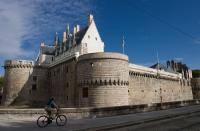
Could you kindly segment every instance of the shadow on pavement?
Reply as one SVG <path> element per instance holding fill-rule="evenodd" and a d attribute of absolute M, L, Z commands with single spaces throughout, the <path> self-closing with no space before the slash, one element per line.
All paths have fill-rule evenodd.
<path fill-rule="evenodd" d="M 17 120 L 13 121 L 13 120 L 8 121 L 7 119 L 6 122 L 5 122 L 1 120 L 0 121 L 1 121 L 0 124 L 0 131 L 41 131 L 39 130 L 46 131 L 52 131 L 63 130 L 67 131 L 68 129 L 67 130 L 67 125 L 62 127 L 58 127 L 55 122 L 55 121 L 51 124 L 44 128 L 41 128 L 37 126 L 36 121 L 37 120 L 33 121 L 21 121 L 17 122 Z"/>

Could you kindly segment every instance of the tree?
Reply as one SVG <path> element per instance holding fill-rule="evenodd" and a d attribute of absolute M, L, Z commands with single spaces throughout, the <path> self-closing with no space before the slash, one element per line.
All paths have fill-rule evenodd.
<path fill-rule="evenodd" d="M 1 76 L 0 79 L 0 92 L 3 87 L 4 77 Z"/>
<path fill-rule="evenodd" d="M 193 78 L 197 78 L 200 77 L 200 70 L 192 70 L 192 72 Z"/>

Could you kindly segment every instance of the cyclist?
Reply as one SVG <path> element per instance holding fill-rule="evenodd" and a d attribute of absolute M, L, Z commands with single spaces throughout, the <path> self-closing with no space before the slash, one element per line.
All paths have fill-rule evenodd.
<path fill-rule="evenodd" d="M 55 100 L 52 96 L 51 98 L 49 98 L 48 102 L 45 108 L 45 110 L 47 113 L 50 119 L 53 119 L 52 114 L 56 112 L 58 109 L 58 107 L 56 103 L 55 104 Z"/>

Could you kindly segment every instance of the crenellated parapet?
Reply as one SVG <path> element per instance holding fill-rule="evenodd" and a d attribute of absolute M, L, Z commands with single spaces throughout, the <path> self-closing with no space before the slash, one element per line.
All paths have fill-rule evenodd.
<path fill-rule="evenodd" d="M 170 77 L 164 76 L 161 75 L 157 73 L 158 74 L 143 73 L 145 72 L 141 73 L 142 72 L 129 71 L 129 76 L 134 77 L 138 77 L 151 78 L 162 79 L 174 81 L 180 81 L 180 78 L 177 77 L 177 78 Z"/>
<path fill-rule="evenodd" d="M 6 60 L 4 64 L 4 68 L 6 69 L 11 68 L 33 68 L 34 64 L 34 62 L 33 61 L 21 60 Z"/>
<path fill-rule="evenodd" d="M 124 86 L 128 86 L 129 84 L 129 82 L 127 81 L 121 81 L 118 79 L 119 80 L 115 79 L 117 80 L 106 79 L 100 78 L 102 79 L 87 80 L 79 81 L 79 86 L 109 86 L 107 85 L 111 86 L 111 85 L 123 87 Z"/>
<path fill-rule="evenodd" d="M 178 81 L 178 80 L 182 79 L 182 75 L 179 73 L 173 73 L 167 72 L 163 70 L 159 70 L 146 67 L 140 65 L 130 64 L 129 65 L 129 75 L 134 76 L 150 77 L 155 78 L 159 78 L 163 79 L 172 80 Z"/>

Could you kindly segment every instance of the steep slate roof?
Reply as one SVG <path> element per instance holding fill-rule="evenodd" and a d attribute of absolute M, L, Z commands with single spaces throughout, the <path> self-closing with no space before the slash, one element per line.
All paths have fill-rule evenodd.
<path fill-rule="evenodd" d="M 76 44 L 80 44 L 87 31 L 89 27 L 87 26 L 75 34 L 75 38 Z M 68 50 L 69 46 L 71 46 L 70 43 L 73 44 L 73 42 L 74 36 L 71 36 L 71 40 L 69 37 L 68 40 L 66 42 L 66 47 Z M 60 45 L 62 44 L 60 43 L 59 43 Z"/>
<path fill-rule="evenodd" d="M 89 27 L 90 26 L 86 26 L 86 27 L 82 29 L 78 32 L 75 34 L 75 38 L 76 44 L 80 44 L 87 31 Z M 43 54 L 50 55 L 54 55 L 55 53 L 56 48 L 53 46 L 48 46 L 44 45 L 46 46 L 41 47 L 41 53 Z M 62 41 L 57 41 L 59 42 L 58 45 L 59 43 L 58 47 L 61 46 L 65 45 L 66 44 L 66 48 L 68 51 L 69 47 L 69 45 L 70 47 L 72 43 L 73 45 L 73 42 L 74 36 L 71 36 L 71 40 L 69 37 L 66 42 L 67 43 L 63 43 Z M 57 50 L 60 50 L 60 48 L 57 48 Z"/>
<path fill-rule="evenodd" d="M 55 47 L 54 46 L 50 46 L 44 45 L 46 46 L 42 46 L 41 49 L 41 53 L 43 54 L 50 55 L 54 55 L 55 53 Z"/>
<path fill-rule="evenodd" d="M 159 69 L 163 70 L 167 72 L 173 73 L 177 73 L 174 71 L 173 70 L 171 67 L 167 67 L 166 64 L 158 63 L 160 64 L 157 63 L 153 65 L 149 68 L 157 69 L 159 67 Z M 158 66 L 158 65 L 159 65 L 160 66 Z"/>
<path fill-rule="evenodd" d="M 79 44 L 80 44 L 80 43 L 85 35 L 88 29 L 88 26 L 87 26 L 75 34 L 76 39 L 76 43 Z"/>

